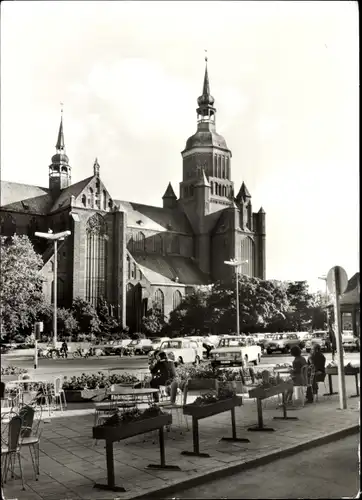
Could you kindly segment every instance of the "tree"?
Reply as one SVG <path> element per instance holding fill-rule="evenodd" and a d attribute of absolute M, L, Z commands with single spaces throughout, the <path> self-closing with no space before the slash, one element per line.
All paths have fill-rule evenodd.
<path fill-rule="evenodd" d="M 272 322 L 280 318 L 284 318 L 285 313 L 288 307 L 288 301 L 285 288 L 277 282 L 259 279 L 241 275 L 239 278 L 239 308 L 240 332 L 250 333 L 263 330 Z M 211 312 L 212 321 L 217 327 L 220 332 L 236 332 L 236 287 L 235 281 L 231 288 L 229 284 L 220 282 L 216 283 L 208 299 L 208 308 Z"/>
<path fill-rule="evenodd" d="M 204 332 L 208 331 L 211 325 L 209 317 L 209 311 L 207 301 L 209 293 L 203 290 L 194 290 L 191 294 L 185 296 L 179 306 L 171 312 L 167 328 L 171 337 L 173 334 L 180 335 L 191 335 L 197 332 L 197 331 Z"/>
<path fill-rule="evenodd" d="M 307 329 L 312 325 L 313 308 L 316 306 L 315 296 L 309 292 L 309 287 L 307 281 L 296 281 L 288 283 L 287 294 L 289 302 L 289 309 L 287 317 L 289 325 L 289 330 L 300 331 Z"/>
<path fill-rule="evenodd" d="M 78 324 L 76 319 L 75 319 L 71 310 L 63 308 L 57 308 L 57 329 L 60 334 L 66 335 L 70 336 L 78 330 Z"/>
<path fill-rule="evenodd" d="M 80 332 L 88 334 L 96 334 L 100 332 L 100 322 L 99 318 L 95 309 L 91 304 L 77 296 L 73 302 L 72 309 L 74 317 L 78 324 Z"/>
<path fill-rule="evenodd" d="M 119 321 L 118 323 L 117 319 L 110 315 L 109 310 L 110 312 L 110 307 L 106 300 L 101 296 L 98 301 L 97 310 L 98 317 L 100 321 L 100 327 L 103 333 L 107 335 L 112 334 L 120 329 Z"/>
<path fill-rule="evenodd" d="M 1 308 L 0 311 L 0 319 L 1 335 L 6 334 L 10 338 L 17 333 L 24 332 L 29 332 L 35 320 L 38 309 L 44 300 L 42 292 L 42 281 L 41 270 L 43 262 L 40 256 L 35 252 L 32 244 L 27 236 L 19 236 L 15 234 L 13 237 L 1 237 L 0 256 L 0 272 L 1 276 L 0 297 Z"/>
<path fill-rule="evenodd" d="M 146 315 L 142 319 L 142 325 L 147 334 L 151 336 L 155 336 L 161 333 L 164 328 L 166 323 L 164 315 L 162 311 L 162 307 L 157 302 L 153 302 L 152 307 L 147 311 Z"/>

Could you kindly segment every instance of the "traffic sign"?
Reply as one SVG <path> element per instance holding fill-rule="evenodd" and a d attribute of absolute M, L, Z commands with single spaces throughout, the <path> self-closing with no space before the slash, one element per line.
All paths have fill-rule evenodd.
<path fill-rule="evenodd" d="M 347 289 L 348 282 L 348 277 L 346 271 L 340 266 L 335 266 L 329 270 L 326 280 L 328 289 L 330 293 L 335 293 L 337 289 L 341 295 Z M 335 277 L 337 281 L 338 279 L 338 283 L 335 283 Z"/>

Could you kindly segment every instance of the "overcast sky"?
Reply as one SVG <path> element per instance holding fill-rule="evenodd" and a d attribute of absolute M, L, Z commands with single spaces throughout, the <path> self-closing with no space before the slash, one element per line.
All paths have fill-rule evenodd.
<path fill-rule="evenodd" d="M 267 220 L 267 278 L 309 280 L 313 286 L 324 284 L 316 279 L 334 265 L 342 265 L 350 276 L 359 270 L 359 239 L 358 18 L 357 2 L 195 2 L 87 2 L 5 2 L 1 4 L 1 172 L 3 180 L 48 186 L 48 164 L 54 152 L 60 117 L 60 101 L 64 102 L 64 119 L 66 147 L 72 169 L 73 183 L 92 175 L 94 158 L 98 157 L 103 181 L 114 198 L 159 206 L 169 180 L 178 195 L 182 172 L 181 152 L 187 139 L 196 129 L 196 99 L 201 93 L 204 68 L 204 48 L 208 49 L 211 92 L 215 99 L 217 131 L 223 134 L 232 153 L 232 174 L 236 192 L 244 180 L 252 196 L 253 211 L 265 208 Z"/>

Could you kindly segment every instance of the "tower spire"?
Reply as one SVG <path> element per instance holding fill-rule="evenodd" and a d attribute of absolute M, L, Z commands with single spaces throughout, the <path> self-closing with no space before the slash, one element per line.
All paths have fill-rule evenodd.
<path fill-rule="evenodd" d="M 60 152 L 64 152 L 65 150 L 64 136 L 63 127 L 63 103 L 59 103 L 61 104 L 61 119 L 58 133 L 58 137 L 56 145 L 56 150 Z"/>
<path fill-rule="evenodd" d="M 203 86 L 203 95 L 205 95 L 209 96 L 210 94 L 210 89 L 208 73 L 208 69 L 207 64 L 208 60 L 207 53 L 207 49 L 205 49 L 205 70 Z"/>

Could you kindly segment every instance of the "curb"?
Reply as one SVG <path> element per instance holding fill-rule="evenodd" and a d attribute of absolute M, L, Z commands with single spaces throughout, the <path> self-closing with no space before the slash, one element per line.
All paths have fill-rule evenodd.
<path fill-rule="evenodd" d="M 169 486 L 136 496 L 131 496 L 132 500 L 162 499 L 170 495 L 189 488 L 194 487 L 212 480 L 218 479 L 236 473 L 261 466 L 282 458 L 285 458 L 309 449 L 333 442 L 360 432 L 360 428 L 359 424 L 357 424 L 319 437 L 313 440 L 309 441 L 258 457 L 247 462 L 239 461 L 241 462 L 210 472 L 205 472 L 201 475 L 173 484 Z"/>

